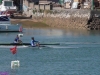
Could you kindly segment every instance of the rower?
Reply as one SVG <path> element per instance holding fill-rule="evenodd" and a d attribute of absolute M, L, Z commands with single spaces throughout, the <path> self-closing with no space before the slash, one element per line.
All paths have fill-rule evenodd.
<path fill-rule="evenodd" d="M 35 38 L 33 36 L 31 39 L 31 46 L 34 47 L 39 46 L 39 42 L 33 39 Z"/>
<path fill-rule="evenodd" d="M 14 40 L 14 43 L 22 43 L 22 40 L 21 42 L 20 37 L 23 37 L 18 34 Z"/>

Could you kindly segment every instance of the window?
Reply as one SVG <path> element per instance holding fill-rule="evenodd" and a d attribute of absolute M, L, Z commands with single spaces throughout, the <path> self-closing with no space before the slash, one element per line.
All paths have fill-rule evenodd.
<path fill-rule="evenodd" d="M 6 16 L 1 16 L 0 19 L 0 21 L 9 21 L 9 18 Z"/>
<path fill-rule="evenodd" d="M 5 1 L 4 4 L 4 6 L 12 6 L 12 1 Z"/>

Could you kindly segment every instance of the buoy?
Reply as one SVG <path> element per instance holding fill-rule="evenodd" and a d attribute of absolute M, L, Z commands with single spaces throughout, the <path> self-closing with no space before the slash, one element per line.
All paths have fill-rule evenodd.
<path fill-rule="evenodd" d="M 18 60 L 14 60 L 16 61 L 11 61 L 11 66 L 12 70 L 14 68 L 16 68 L 20 66 L 20 61 Z"/>

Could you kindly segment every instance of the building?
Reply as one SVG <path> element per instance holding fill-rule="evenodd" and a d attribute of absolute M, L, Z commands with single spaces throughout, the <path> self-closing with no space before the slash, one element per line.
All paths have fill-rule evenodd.
<path fill-rule="evenodd" d="M 70 9 L 72 7 L 72 5 L 74 2 L 79 2 L 79 5 L 80 7 L 79 8 L 83 9 L 83 8 L 91 8 L 94 5 L 94 8 L 100 8 L 100 0 L 13 0 L 15 5 L 18 7 L 18 11 L 22 11 L 23 9 L 22 7 L 23 6 L 23 1 L 27 1 L 32 4 L 31 5 L 33 5 L 33 6 L 30 6 L 38 9 L 44 9 L 45 10 L 45 9 L 49 9 L 52 10 L 54 6 L 55 7 L 54 5 L 52 6 L 52 2 L 54 4 L 55 3 L 56 6 L 62 5 L 63 6 L 63 2 L 65 7 L 65 8 L 69 8 Z M 34 5 L 37 5 L 37 7 L 34 7 Z M 71 3 L 68 3 L 67 1 L 71 2 Z M 94 1 L 93 3 L 92 1 Z M 92 3 L 94 4 L 92 5 Z M 35 3 L 33 4 L 33 3 Z M 66 3 L 65 2 L 66 2 Z"/>
<path fill-rule="evenodd" d="M 43 9 L 43 10 L 47 9 L 48 10 L 52 10 L 53 8 L 52 1 L 46 0 L 39 0 L 39 9 Z"/>

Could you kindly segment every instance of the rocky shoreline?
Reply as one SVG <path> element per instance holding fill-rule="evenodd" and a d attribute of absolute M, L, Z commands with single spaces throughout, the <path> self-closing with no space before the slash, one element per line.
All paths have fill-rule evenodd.
<path fill-rule="evenodd" d="M 29 27 L 27 26 L 32 27 L 48 27 L 61 28 L 70 29 L 68 28 L 75 29 L 88 29 L 88 23 L 91 18 L 91 15 L 94 15 L 92 14 L 94 13 L 91 14 L 91 11 L 92 10 L 86 9 L 85 10 L 83 9 L 78 10 L 80 9 L 75 9 L 73 10 L 62 10 L 56 11 L 58 10 L 46 12 L 35 12 L 32 17 L 31 19 L 13 19 L 11 20 L 13 24 L 14 23 L 20 23 L 25 27 Z"/>
<path fill-rule="evenodd" d="M 37 12 L 34 14 L 33 15 L 33 19 L 34 19 L 41 22 L 46 24 L 50 26 L 51 27 L 64 28 L 68 29 L 66 28 L 82 29 L 87 29 L 87 25 L 88 21 L 89 20 L 91 15 L 91 11 L 88 9 L 84 9 L 86 10 L 82 9 L 78 10 L 80 9 L 74 9 L 72 10 L 58 10 L 50 11 L 46 11 L 43 13 Z"/>

